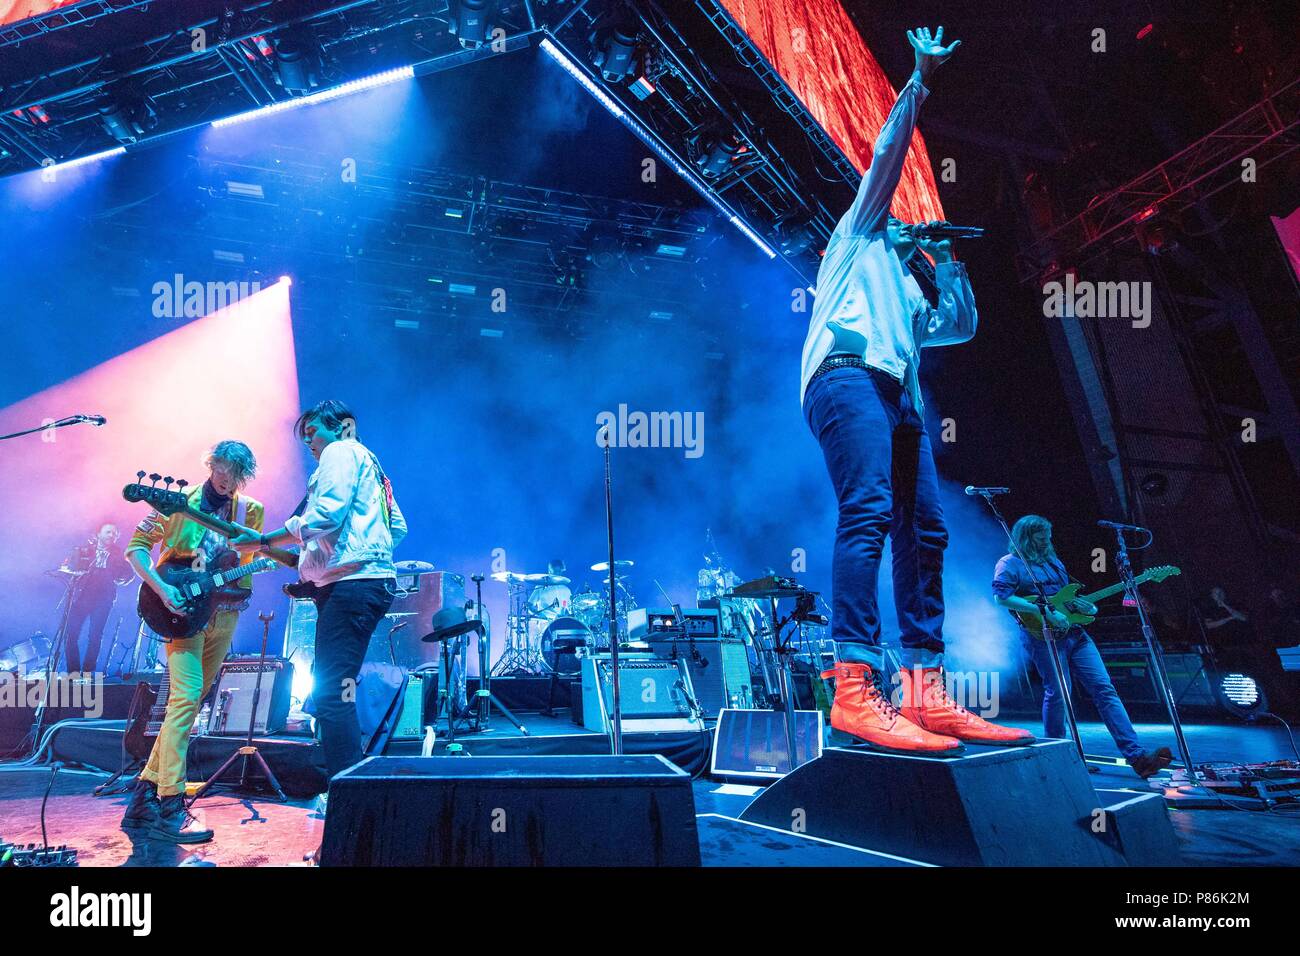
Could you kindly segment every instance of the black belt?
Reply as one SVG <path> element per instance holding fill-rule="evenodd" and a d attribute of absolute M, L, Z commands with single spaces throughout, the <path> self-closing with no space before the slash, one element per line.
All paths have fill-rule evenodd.
<path fill-rule="evenodd" d="M 848 367 L 861 369 L 865 371 L 872 371 L 871 367 L 860 357 L 852 355 L 832 355 L 823 360 L 809 379 L 809 383 L 822 375 L 835 369 Z"/>

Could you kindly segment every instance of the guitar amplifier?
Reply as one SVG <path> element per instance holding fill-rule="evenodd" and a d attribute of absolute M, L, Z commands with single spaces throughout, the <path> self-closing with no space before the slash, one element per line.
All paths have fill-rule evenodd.
<path fill-rule="evenodd" d="M 223 663 L 215 684 L 213 702 L 206 731 L 210 736 L 243 736 L 247 734 L 253 706 L 253 698 L 259 670 L 261 674 L 260 694 L 253 732 L 258 735 L 274 734 L 286 728 L 294 667 L 286 658 L 267 658 L 263 666 L 259 656 L 238 657 Z"/>
<path fill-rule="evenodd" d="M 435 695 L 438 687 L 439 675 L 433 669 L 409 672 L 403 689 L 397 716 L 389 740 L 417 740 L 423 738 L 425 726 L 432 723 L 436 713 Z"/>
<path fill-rule="evenodd" d="M 743 642 L 732 640 L 660 641 L 651 639 L 653 655 L 659 659 L 683 661 L 688 670 L 697 700 L 705 717 L 714 718 L 725 707 L 749 707 L 753 705 L 753 689 L 747 649 Z"/>
<path fill-rule="evenodd" d="M 668 660 L 641 653 L 620 653 L 620 704 L 623 733 L 692 730 L 699 730 L 703 723 L 692 714 L 689 699 L 694 696 L 690 676 L 683 659 Z M 593 654 L 582 659 L 583 716 L 585 728 L 594 732 L 607 733 L 610 727 L 609 716 L 613 706 L 613 675 L 610 654 Z"/>

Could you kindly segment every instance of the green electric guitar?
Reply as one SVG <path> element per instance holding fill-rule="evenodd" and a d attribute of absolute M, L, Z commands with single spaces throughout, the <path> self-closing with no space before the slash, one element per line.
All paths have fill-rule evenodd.
<path fill-rule="evenodd" d="M 1048 597 L 1049 606 L 1064 615 L 1072 625 L 1085 626 L 1095 621 L 1098 610 L 1095 603 L 1123 591 L 1125 585 L 1120 582 L 1085 595 L 1078 595 L 1082 585 L 1078 583 L 1068 584 Z M 1034 638 L 1044 639 L 1042 618 L 1037 612 L 1011 611 Z M 1174 566 L 1157 566 L 1135 576 L 1135 583 L 1140 584 L 1149 581 L 1160 582 L 1168 577 L 1180 574 L 1180 569 Z"/>

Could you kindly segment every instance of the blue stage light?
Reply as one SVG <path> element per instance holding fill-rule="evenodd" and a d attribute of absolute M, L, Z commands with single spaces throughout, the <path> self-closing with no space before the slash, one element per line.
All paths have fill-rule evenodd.
<path fill-rule="evenodd" d="M 543 38 L 540 48 L 577 81 L 599 102 L 663 160 L 700 195 L 720 212 L 744 235 L 748 238 L 769 258 L 776 258 L 776 252 L 725 203 L 694 173 L 679 162 L 651 131 L 630 115 L 614 100 L 570 57 L 551 38 Z"/>
<path fill-rule="evenodd" d="M 125 147 L 118 146 L 112 149 L 106 150 L 43 167 L 53 172 L 70 169 L 114 156 L 125 154 Z"/>
<path fill-rule="evenodd" d="M 309 95 L 279 102 L 245 112 L 212 121 L 211 126 L 215 128 L 221 128 L 293 108 L 329 101 L 354 93 L 379 86 L 414 77 L 414 69 L 410 66 L 405 66 L 344 83 L 340 85 Z"/>

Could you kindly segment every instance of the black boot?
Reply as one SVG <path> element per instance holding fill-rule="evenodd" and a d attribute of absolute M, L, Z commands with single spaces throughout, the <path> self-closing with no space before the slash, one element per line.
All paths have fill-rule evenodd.
<path fill-rule="evenodd" d="M 211 840 L 214 834 L 212 830 L 201 828 L 186 807 L 184 793 L 161 798 L 159 816 L 157 821 L 150 830 L 150 835 L 159 839 L 179 844 L 199 843 Z"/>
<path fill-rule="evenodd" d="M 1169 747 L 1160 747 L 1153 751 L 1149 751 L 1128 760 L 1129 764 L 1141 778 L 1146 779 L 1168 766 L 1172 759 L 1172 755 Z"/>
<path fill-rule="evenodd" d="M 150 829 L 158 820 L 160 811 L 160 800 L 155 785 L 147 780 L 137 779 L 121 823 L 121 829 L 128 832 Z"/>

